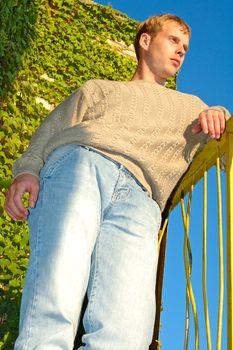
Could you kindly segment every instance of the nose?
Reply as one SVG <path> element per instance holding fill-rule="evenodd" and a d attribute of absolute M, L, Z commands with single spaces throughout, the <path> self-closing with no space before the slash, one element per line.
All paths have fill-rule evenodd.
<path fill-rule="evenodd" d="M 180 57 L 183 57 L 184 56 L 186 52 L 184 47 L 183 44 L 179 44 L 177 47 L 176 52 Z"/>

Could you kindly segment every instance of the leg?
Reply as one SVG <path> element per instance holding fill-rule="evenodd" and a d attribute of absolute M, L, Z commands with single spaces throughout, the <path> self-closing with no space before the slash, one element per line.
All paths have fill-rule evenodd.
<path fill-rule="evenodd" d="M 84 345 L 78 349 L 105 350 L 145 350 L 149 348 L 152 338 L 155 315 L 155 284 L 157 264 L 157 234 L 160 224 L 161 217 L 159 208 L 136 183 L 127 171 L 120 171 L 117 184 L 110 200 L 102 208 L 102 220 L 100 232 L 98 237 L 92 259 L 91 272 L 88 290 L 88 304 L 84 318 L 84 326 L 86 333 L 83 337 Z"/>
<path fill-rule="evenodd" d="M 30 229 L 30 242 L 31 252 L 21 306 L 20 327 L 20 332 L 14 348 L 18 350 L 25 349 L 61 349 L 65 350 L 72 349 L 79 319 L 80 312 L 89 277 L 91 256 L 99 230 L 100 218 L 100 196 L 96 184 L 94 171 L 83 156 L 81 148 L 71 145 L 58 149 L 53 153 L 42 171 L 41 178 L 41 189 L 36 207 L 31 211 L 29 223 Z"/>

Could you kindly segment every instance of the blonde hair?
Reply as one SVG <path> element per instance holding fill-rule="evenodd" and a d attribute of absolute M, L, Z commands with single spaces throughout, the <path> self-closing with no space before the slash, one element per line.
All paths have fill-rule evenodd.
<path fill-rule="evenodd" d="M 166 22 L 171 21 L 178 23 L 182 28 L 183 32 L 188 35 L 191 36 L 191 29 L 185 21 L 184 21 L 179 17 L 175 15 L 169 14 L 164 14 L 162 15 L 158 15 L 150 17 L 146 20 L 140 24 L 139 24 L 134 42 L 134 46 L 137 58 L 139 61 L 139 50 L 140 48 L 139 41 L 142 33 L 147 33 L 154 37 L 160 32 L 163 26 Z"/>

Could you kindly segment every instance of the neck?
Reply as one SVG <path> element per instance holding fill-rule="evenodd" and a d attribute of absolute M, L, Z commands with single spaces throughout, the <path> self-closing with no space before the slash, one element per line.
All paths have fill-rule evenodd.
<path fill-rule="evenodd" d="M 157 82 L 159 84 L 164 86 L 166 82 L 166 79 L 161 78 L 152 73 L 151 71 L 139 65 L 138 66 L 131 80 L 145 80 L 153 82 Z"/>

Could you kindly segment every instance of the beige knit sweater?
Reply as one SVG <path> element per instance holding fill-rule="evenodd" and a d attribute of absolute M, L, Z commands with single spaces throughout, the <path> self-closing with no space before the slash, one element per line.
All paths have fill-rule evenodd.
<path fill-rule="evenodd" d="M 209 107 L 197 97 L 168 89 L 154 82 L 143 80 L 118 82 L 116 81 L 90 80 L 70 96 L 53 111 L 49 115 L 40 126 L 32 138 L 30 145 L 26 153 L 16 161 L 13 168 L 15 176 L 24 173 L 30 173 L 38 176 L 41 169 L 49 154 L 56 148 L 64 144 L 75 143 L 89 146 L 97 149 L 126 166 L 149 191 L 162 210 L 175 185 L 187 168 L 195 153 L 203 147 L 208 137 L 202 133 L 192 134 L 191 129 L 196 122 L 200 112 Z M 230 113 L 222 107 L 216 107 L 224 110 L 227 118 Z"/>

